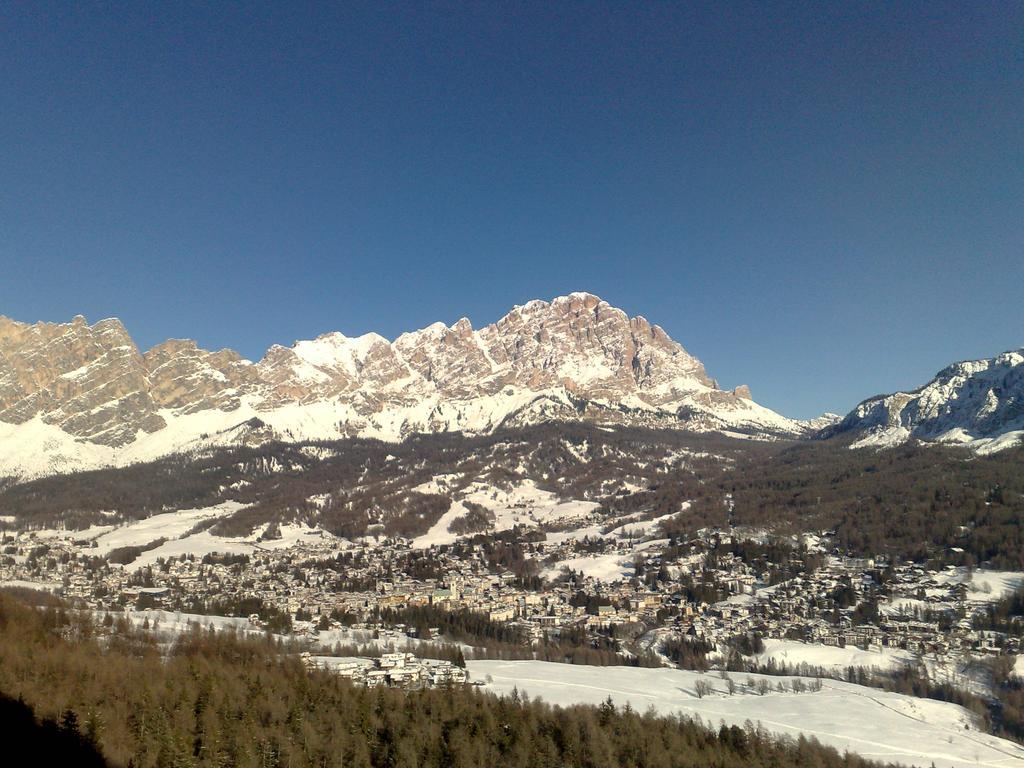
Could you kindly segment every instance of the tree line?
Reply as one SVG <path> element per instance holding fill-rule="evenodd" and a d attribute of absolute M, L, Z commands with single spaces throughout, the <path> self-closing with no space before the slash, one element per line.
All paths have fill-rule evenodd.
<path fill-rule="evenodd" d="M 713 730 L 687 719 L 637 712 L 627 707 L 553 707 L 519 694 L 500 697 L 463 687 L 415 691 L 360 688 L 329 672 L 307 669 L 299 659 L 264 641 L 196 629 L 179 637 L 169 649 L 157 646 L 153 638 L 116 623 L 102 635 L 87 616 L 58 607 L 30 607 L 0 593 L 0 692 L 30 708 L 34 723 L 65 722 L 68 736 L 101 755 L 109 765 L 157 768 L 176 766 L 310 766 L 366 768 L 458 768 L 505 766 L 512 768 L 683 768 L 711 766 L 718 768 L 859 768 L 872 763 L 822 746 L 810 739 L 776 739 L 754 725 Z"/>

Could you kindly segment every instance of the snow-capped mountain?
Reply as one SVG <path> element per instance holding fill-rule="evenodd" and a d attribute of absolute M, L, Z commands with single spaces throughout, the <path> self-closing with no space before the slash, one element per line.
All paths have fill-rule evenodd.
<path fill-rule="evenodd" d="M 862 402 L 838 424 L 826 430 L 825 435 L 853 432 L 860 434 L 853 447 L 881 447 L 898 444 L 911 439 L 968 445 L 981 452 L 989 452 L 1012 446 L 1024 438 L 1024 349 L 1004 353 L 993 358 L 955 363 L 942 370 L 928 383 L 917 390 L 873 397 Z"/>
<path fill-rule="evenodd" d="M 372 333 L 352 338 L 335 332 L 288 347 L 274 346 L 255 364 L 228 350 L 209 353 L 190 341 L 170 340 L 142 354 L 118 319 L 107 319 L 90 326 L 80 315 L 67 324 L 26 324 L 0 317 L 0 474 L 40 474 L 127 463 L 208 445 L 363 436 L 397 441 L 414 432 L 460 431 L 474 433 L 550 420 L 583 420 L 737 432 L 758 437 L 793 436 L 811 433 L 818 424 L 791 420 L 755 403 L 746 387 L 721 391 L 700 362 L 644 317 L 632 317 L 589 293 L 576 294 L 517 306 L 495 323 L 475 331 L 465 317 L 449 327 L 440 322 L 391 341 Z"/>

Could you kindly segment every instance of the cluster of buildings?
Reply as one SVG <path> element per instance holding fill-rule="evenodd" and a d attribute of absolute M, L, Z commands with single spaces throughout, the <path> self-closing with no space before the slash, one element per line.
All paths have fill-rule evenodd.
<path fill-rule="evenodd" d="M 357 684 L 369 687 L 394 687 L 406 689 L 417 689 L 467 684 L 469 675 L 465 669 L 446 660 L 420 659 L 410 652 L 381 654 L 380 658 L 316 656 L 304 652 L 303 659 L 308 667 L 328 670 Z"/>
<path fill-rule="evenodd" d="M 0 547 L 0 583 L 44 585 L 80 606 L 103 610 L 138 606 L 188 611 L 207 604 L 262 604 L 296 619 L 296 630 L 303 633 L 355 623 L 387 629 L 380 620 L 387 611 L 429 606 L 445 611 L 468 611 L 513 627 L 524 645 L 556 637 L 571 627 L 576 638 L 614 635 L 629 642 L 652 631 L 700 638 L 721 647 L 742 634 L 866 649 L 898 648 L 919 654 L 1019 652 L 1018 638 L 974 628 L 973 614 L 984 606 L 961 572 L 931 572 L 917 565 L 899 565 L 820 552 L 819 566 L 794 569 L 795 557 L 784 563 L 748 562 L 722 547 L 723 533 L 707 532 L 682 546 L 649 536 L 641 539 L 610 536 L 584 544 L 570 536 L 554 536 L 549 542 L 532 540 L 525 548 L 527 556 L 557 572 L 557 563 L 599 558 L 642 558 L 644 573 L 627 566 L 613 577 L 597 578 L 583 569 L 525 586 L 522 579 L 490 567 L 479 544 L 423 551 L 400 539 L 355 545 L 332 538 L 307 538 L 287 548 L 255 548 L 248 555 L 188 555 L 155 562 L 145 568 L 116 565 L 97 557 L 73 537 L 21 532 L 4 534 Z M 321 656 L 310 660 L 368 685 L 435 685 L 460 678 L 458 667 L 396 656 L 367 661 L 325 662 Z M 433 575 L 415 577 L 427 559 Z M 769 585 L 780 572 L 789 577 Z"/>
<path fill-rule="evenodd" d="M 1021 650 L 1019 637 L 975 627 L 974 614 L 984 611 L 987 600 L 999 598 L 998 594 L 980 595 L 970 590 L 969 573 L 951 566 L 937 573 L 916 565 L 894 565 L 861 558 L 831 556 L 818 568 L 772 586 L 749 582 L 750 566 L 725 560 L 726 572 L 707 574 L 729 589 L 731 596 L 715 603 L 700 603 L 682 611 L 673 624 L 676 631 L 720 645 L 736 637 L 753 633 L 765 639 L 789 639 L 828 646 L 853 647 L 868 651 L 896 648 L 937 658 L 953 654 L 982 654 L 1017 653 Z"/>

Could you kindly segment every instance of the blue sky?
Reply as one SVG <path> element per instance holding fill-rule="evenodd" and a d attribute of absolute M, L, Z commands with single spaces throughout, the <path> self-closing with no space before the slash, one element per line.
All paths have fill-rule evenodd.
<path fill-rule="evenodd" d="M 466 315 L 478 326 L 494 321 L 514 304 L 585 289 L 661 325 L 728 387 L 748 382 L 757 400 L 793 417 L 848 409 L 865 396 L 919 384 L 950 361 L 1024 346 L 1024 5 L 1017 3 L 594 3 L 136 4 L 2 4 L 0 14 L 0 313 L 24 321 L 120 316 L 144 349 L 168 337 L 192 337 L 208 348 L 230 346 L 255 359 L 269 346 L 334 330 L 387 335 Z"/>

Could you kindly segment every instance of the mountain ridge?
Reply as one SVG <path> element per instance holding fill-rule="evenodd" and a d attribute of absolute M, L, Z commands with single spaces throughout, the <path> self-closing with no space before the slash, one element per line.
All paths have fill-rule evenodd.
<path fill-rule="evenodd" d="M 546 420 L 579 420 L 724 431 L 762 438 L 806 436 L 820 425 L 786 418 L 753 402 L 748 386 L 722 391 L 699 362 L 657 325 L 638 315 L 633 317 L 590 293 L 577 292 L 548 301 L 534 300 L 514 307 L 498 320 L 475 331 L 467 318 L 401 334 L 391 341 L 373 332 L 350 338 L 336 330 L 286 347 L 273 344 L 259 361 L 251 362 L 232 350 L 209 351 L 186 339 L 170 339 L 141 352 L 120 320 L 109 317 L 90 326 L 81 314 L 68 323 L 22 323 L 0 316 L 0 474 L 40 474 L 130 462 L 213 443 L 258 442 L 269 439 L 333 439 L 356 436 L 398 440 L 417 432 L 459 431 L 476 434 Z"/>
<path fill-rule="evenodd" d="M 876 395 L 862 401 L 841 421 L 824 429 L 821 436 L 826 438 L 850 433 L 856 438 L 851 447 L 879 448 L 897 445 L 910 440 L 966 445 L 980 452 L 991 452 L 1010 447 L 1024 438 L 1024 348 L 1004 352 L 989 358 L 958 361 L 942 368 L 931 380 L 912 390 Z"/>

